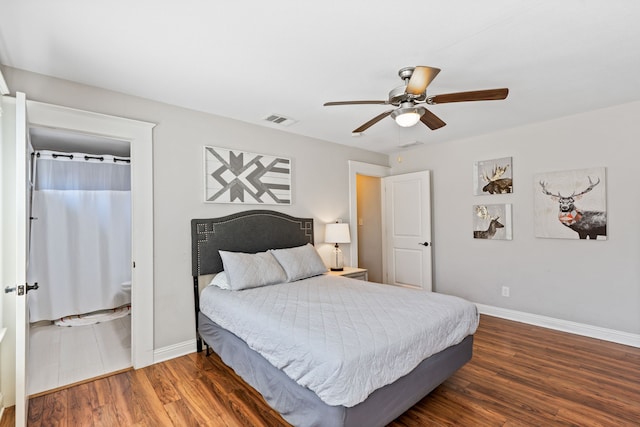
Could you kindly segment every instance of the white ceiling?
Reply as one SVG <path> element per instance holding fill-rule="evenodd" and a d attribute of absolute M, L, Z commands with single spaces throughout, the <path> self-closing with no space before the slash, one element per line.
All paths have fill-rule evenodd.
<path fill-rule="evenodd" d="M 407 0 L 402 2 L 353 0 L 310 2 L 291 0 L 260 1 L 152 0 L 114 0 L 105 2 L 78 0 L 0 0 L 0 63 L 19 68 L 269 127 L 279 127 L 262 120 L 273 113 L 298 120 L 283 131 L 383 152 L 417 141 L 428 145 L 632 101 L 640 100 L 640 2 L 636 0 L 482 0 Z M 400 67 L 426 65 L 443 69 L 427 90 L 430 95 L 470 90 L 509 87 L 508 100 L 434 105 L 430 109 L 448 124 L 433 132 L 421 124 L 409 129 L 401 129 L 388 117 L 357 138 L 350 135 L 352 130 L 390 107 L 379 105 L 323 107 L 325 101 L 386 99 L 389 90 L 402 84 L 397 74 Z"/>
<path fill-rule="evenodd" d="M 69 152 L 78 152 L 97 155 L 108 154 L 120 157 L 130 157 L 130 143 L 126 141 L 109 138 L 93 135 L 43 127 L 30 127 L 29 132 L 30 142 L 35 150 L 47 150 Z"/>

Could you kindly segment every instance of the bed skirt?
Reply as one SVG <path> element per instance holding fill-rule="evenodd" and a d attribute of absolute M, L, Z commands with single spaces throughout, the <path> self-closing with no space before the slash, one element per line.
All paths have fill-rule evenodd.
<path fill-rule="evenodd" d="M 246 343 L 236 336 L 217 325 L 206 316 L 198 312 L 198 328 L 200 336 L 221 358 L 223 362 L 232 369 L 263 396 L 267 403 L 292 425 L 303 427 L 318 427 L 385 426 L 411 407 L 448 378 L 472 358 L 473 336 L 468 336 L 460 343 L 444 350 L 426 359 L 407 375 L 375 391 L 364 401 L 352 407 L 336 406 L 327 405 L 312 391 L 296 383 L 283 372 L 272 365 L 258 353 L 248 347 Z"/>

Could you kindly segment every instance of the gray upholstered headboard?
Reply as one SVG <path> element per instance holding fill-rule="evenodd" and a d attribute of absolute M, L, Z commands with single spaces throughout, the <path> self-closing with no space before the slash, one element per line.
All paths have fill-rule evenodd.
<path fill-rule="evenodd" d="M 191 224 L 192 252 L 192 275 L 196 277 L 201 275 L 217 273 L 223 270 L 222 263 L 218 250 L 251 253 L 263 252 L 269 249 L 287 248 L 305 245 L 307 243 L 314 243 L 313 218 L 297 218 L 279 212 L 267 210 L 251 210 L 222 217 L 210 219 L 192 219 Z"/>
<path fill-rule="evenodd" d="M 277 249 L 301 246 L 307 243 L 314 243 L 313 218 L 297 218 L 279 212 L 267 210 L 251 210 L 222 217 L 209 219 L 192 219 L 191 224 L 192 256 L 192 268 L 197 344 L 198 353 L 202 350 L 202 340 L 198 332 L 199 300 L 200 287 L 199 282 L 199 276 L 217 273 L 223 270 L 223 265 L 218 250 L 237 252 L 252 253 L 263 252 L 269 249 Z"/>

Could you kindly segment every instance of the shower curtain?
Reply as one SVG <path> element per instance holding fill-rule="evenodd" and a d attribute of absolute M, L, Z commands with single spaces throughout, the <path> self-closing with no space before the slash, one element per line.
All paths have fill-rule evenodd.
<path fill-rule="evenodd" d="M 32 204 L 31 250 L 28 271 L 29 283 L 38 282 L 39 290 L 28 294 L 30 322 L 55 319 L 119 307 L 130 302 L 130 292 L 125 291 L 123 285 L 131 282 L 131 204 L 129 159 L 103 155 L 98 156 L 81 153 L 57 153 L 49 151 L 38 151 L 34 156 Z"/>

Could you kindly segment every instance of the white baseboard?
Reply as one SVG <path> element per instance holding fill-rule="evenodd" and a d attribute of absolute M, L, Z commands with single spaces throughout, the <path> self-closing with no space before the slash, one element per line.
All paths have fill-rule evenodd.
<path fill-rule="evenodd" d="M 186 341 L 154 350 L 154 363 L 158 363 L 192 353 L 196 351 L 196 339 Z"/>
<path fill-rule="evenodd" d="M 480 313 L 528 324 L 594 338 L 640 348 L 640 335 L 631 333 L 604 328 L 570 321 L 502 308 L 480 304 L 476 304 Z"/>

